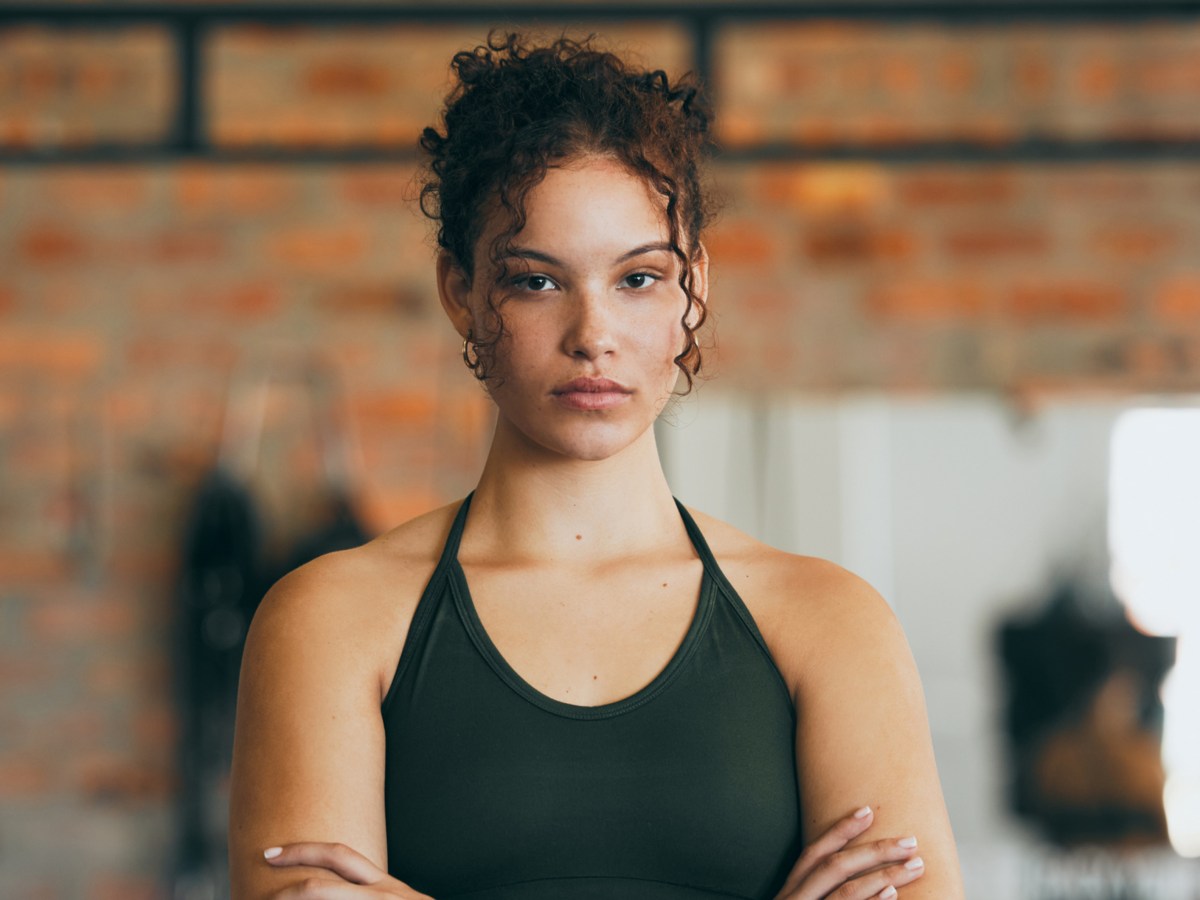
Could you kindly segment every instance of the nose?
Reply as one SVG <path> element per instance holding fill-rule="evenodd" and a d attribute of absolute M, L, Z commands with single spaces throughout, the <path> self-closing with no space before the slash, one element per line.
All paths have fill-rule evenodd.
<path fill-rule="evenodd" d="M 618 342 L 613 308 L 600 291 L 588 290 L 579 293 L 570 305 L 570 318 L 563 336 L 563 351 L 568 355 L 579 359 L 594 360 L 616 352 Z"/>

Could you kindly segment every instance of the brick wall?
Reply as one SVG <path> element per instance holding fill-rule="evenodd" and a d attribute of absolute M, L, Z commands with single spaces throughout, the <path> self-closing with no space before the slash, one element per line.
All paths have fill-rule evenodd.
<path fill-rule="evenodd" d="M 343 416 L 362 516 L 376 530 L 467 489 L 488 431 L 488 406 L 457 360 L 458 346 L 433 297 L 429 233 L 412 206 L 414 169 L 401 152 L 392 163 L 273 163 L 160 157 L 143 162 L 15 164 L 0 169 L 0 740 L 0 895 L 18 897 L 162 897 L 171 852 L 177 728 L 170 688 L 173 587 L 185 511 L 223 433 L 241 434 L 268 383 L 255 481 L 274 549 L 284 547 L 319 515 L 322 480 L 308 422 L 312 398 L 294 375 L 297 363 L 317 359 L 341 386 L 320 396 Z M 709 359 L 724 385 L 755 390 L 1193 390 L 1200 384 L 1200 166 L 1181 151 L 1157 161 L 754 161 L 754 147 L 848 148 L 860 156 L 953 141 L 990 151 L 1045 141 L 1195 141 L 1200 135 L 1200 22 L 966 24 L 738 21 L 719 20 L 710 46 L 725 155 L 713 169 L 726 206 L 710 237 L 719 346 Z M 484 23 L 319 28 L 222 25 L 204 41 L 206 134 L 218 151 L 345 145 L 406 149 L 436 110 L 449 53 L 484 34 Z M 74 149 L 161 141 L 169 134 L 174 80 L 170 34 L 146 23 L 92 30 L 18 26 L 0 29 L 0 150 Z M 631 26 L 598 20 L 592 28 L 675 69 L 688 68 L 694 38 L 675 16 Z"/>

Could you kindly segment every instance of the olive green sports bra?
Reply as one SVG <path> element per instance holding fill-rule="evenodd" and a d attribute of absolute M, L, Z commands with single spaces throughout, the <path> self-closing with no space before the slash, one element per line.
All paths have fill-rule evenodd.
<path fill-rule="evenodd" d="M 697 608 L 683 641 L 665 668 L 645 687 L 625 699 L 594 707 L 571 705 L 546 696 L 527 684 L 498 653 L 477 616 L 457 553 L 470 502 L 468 495 L 457 514 L 439 562 L 421 598 L 382 709 L 386 734 L 385 810 L 390 874 L 438 900 L 530 900 L 772 898 L 799 853 L 801 823 L 794 757 L 795 714 L 788 691 L 750 614 L 720 570 L 693 519 L 680 503 L 678 509 L 704 569 Z"/>

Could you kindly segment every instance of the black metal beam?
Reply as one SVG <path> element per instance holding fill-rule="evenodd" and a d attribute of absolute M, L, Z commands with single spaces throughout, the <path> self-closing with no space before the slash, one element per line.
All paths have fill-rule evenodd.
<path fill-rule="evenodd" d="M 0 5 L 0 29 L 32 24 L 68 29 L 157 24 L 171 31 L 176 40 L 176 101 L 169 135 L 163 145 L 94 145 L 78 148 L 0 148 L 0 165 L 162 163 L 192 158 L 218 162 L 323 163 L 344 164 L 410 161 L 417 158 L 416 147 L 258 148 L 220 148 L 208 143 L 204 102 L 203 43 L 208 33 L 224 25 L 255 22 L 271 25 L 334 25 L 427 22 L 535 23 L 539 21 L 679 21 L 692 27 L 696 72 L 712 83 L 714 33 L 725 21 L 825 19 L 890 22 L 934 21 L 950 26 L 1025 21 L 1079 23 L 1179 20 L 1200 21 L 1200 0 L 1058 0 L 994 2 L 843 0 L 839 2 L 671 3 L 618 4 L 584 3 L 564 7 L 542 3 L 494 5 L 421 4 L 390 6 L 377 3 L 274 3 L 260 2 L 166 3 L 127 3 L 102 7 L 69 3 L 7 3 Z M 999 145 L 958 141 L 932 141 L 887 145 L 807 145 L 776 143 L 717 150 L 717 159 L 737 161 L 873 160 L 892 163 L 939 161 L 973 163 L 1028 162 L 1078 163 L 1091 161 L 1200 160 L 1200 136 L 1190 140 L 1078 140 L 1030 139 Z"/>
<path fill-rule="evenodd" d="M 1200 140 L 1163 142 L 1146 140 L 1059 141 L 1038 139 L 997 146 L 957 141 L 874 145 L 835 145 L 809 146 L 779 143 L 715 149 L 711 157 L 718 162 L 817 162 L 848 161 L 875 162 L 897 165 L 942 162 L 980 165 L 1014 163 L 1071 164 L 1098 162 L 1134 162 L 1157 161 L 1200 162 Z M 338 164 L 414 163 L 421 157 L 415 147 L 364 147 L 306 148 L 272 147 L 220 148 L 165 146 L 107 146 L 70 149 L 0 150 L 0 166 L 30 166 L 106 164 L 166 164 L 186 160 L 221 163 Z"/>
<path fill-rule="evenodd" d="M 1064 19 L 1068 21 L 1091 20 L 1138 20 L 1165 17 L 1200 17 L 1200 4 L 1195 0 L 1066 0 L 993 0 L 987 3 L 962 0 L 907 0 L 898 3 L 885 0 L 838 0 L 834 2 L 711 2 L 675 3 L 658 1 L 645 3 L 582 3 L 566 5 L 539 2 L 523 3 L 420 4 L 268 2 L 148 3 L 129 2 L 101 7 L 71 3 L 6 3 L 0 6 L 0 21 L 68 19 L 81 23 L 108 20 L 165 20 L 177 17 L 218 21 L 310 22 L 408 20 L 644 19 L 703 16 L 744 19 L 868 18 L 883 21 L 934 19 L 950 22 Z"/>

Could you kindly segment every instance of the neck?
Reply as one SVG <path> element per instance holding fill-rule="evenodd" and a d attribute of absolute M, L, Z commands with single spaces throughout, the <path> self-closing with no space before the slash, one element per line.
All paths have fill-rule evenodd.
<path fill-rule="evenodd" d="M 489 558 L 532 561 L 619 558 L 676 543 L 685 532 L 660 463 L 652 428 L 617 454 L 602 460 L 568 459 L 527 442 L 501 419 L 473 500 L 470 515 L 470 543 L 474 552 Z"/>

